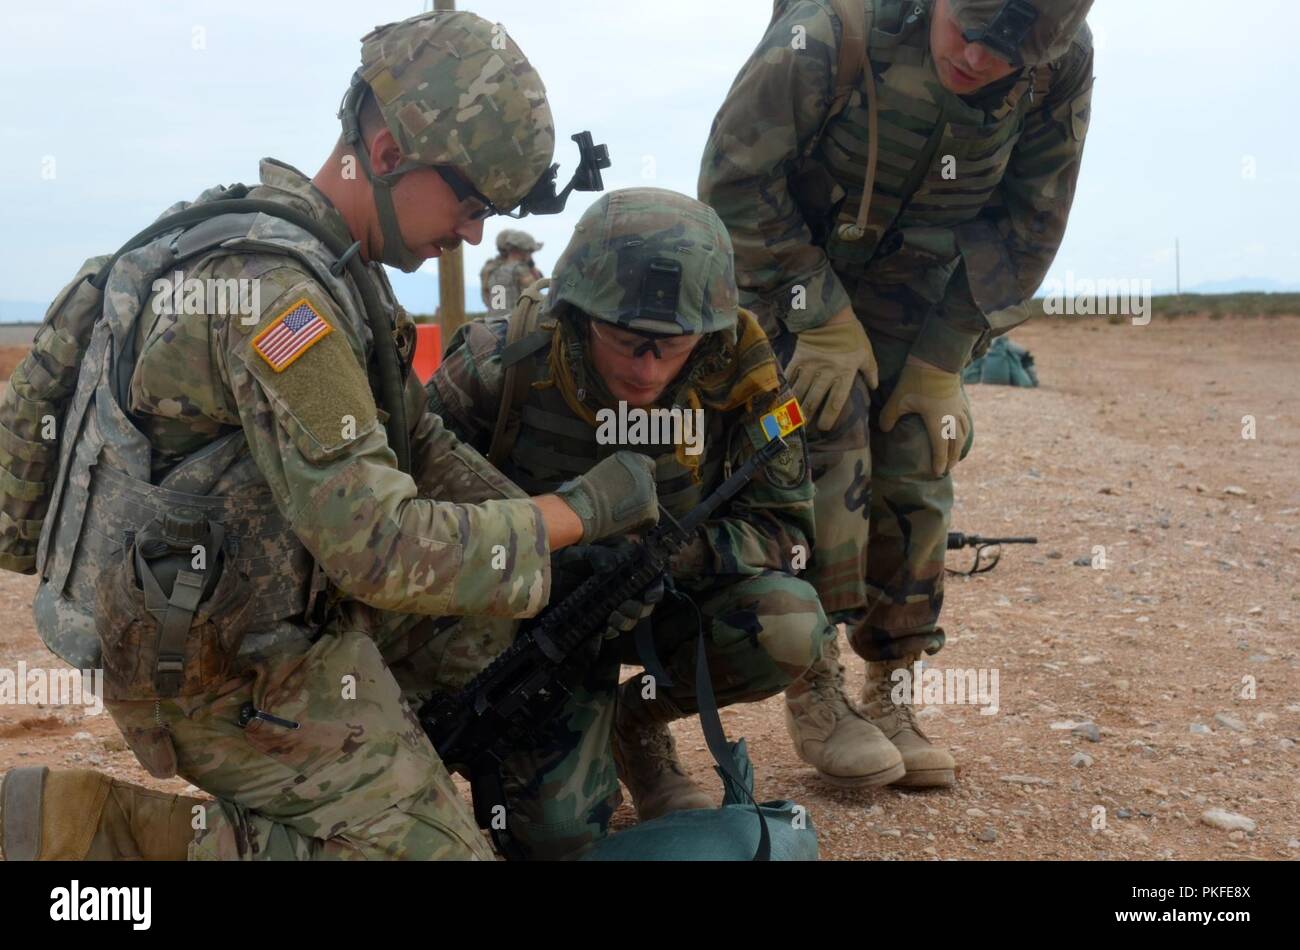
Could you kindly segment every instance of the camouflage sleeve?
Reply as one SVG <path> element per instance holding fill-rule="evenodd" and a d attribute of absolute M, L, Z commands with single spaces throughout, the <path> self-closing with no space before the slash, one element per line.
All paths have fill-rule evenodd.
<path fill-rule="evenodd" d="M 254 326 L 227 320 L 219 334 L 218 357 L 253 456 L 295 532 L 335 584 L 348 595 L 379 609 L 438 616 L 470 614 L 517 617 L 534 614 L 548 600 L 550 580 L 546 530 L 539 511 L 528 500 L 496 500 L 470 506 L 420 497 L 412 477 L 398 470 L 366 376 L 364 330 L 346 319 L 320 285 L 295 268 L 279 265 L 260 276 L 264 299 L 272 300 Z M 298 346 L 283 335 L 288 315 L 320 320 L 312 342 Z M 429 424 L 422 417 L 416 424 L 417 436 L 427 440 Z"/>
<path fill-rule="evenodd" d="M 447 428 L 463 441 L 483 453 L 487 453 L 500 407 L 503 379 L 500 355 L 505 343 L 508 321 L 500 317 L 486 317 L 467 323 L 456 331 L 439 366 L 426 386 L 428 410 L 441 417 Z"/>
<path fill-rule="evenodd" d="M 795 573 L 797 553 L 802 550 L 805 564 L 814 542 L 813 486 L 802 429 L 785 437 L 790 449 L 761 469 L 724 510 L 726 515 L 704 522 L 695 541 L 676 555 L 670 566 L 671 575 L 685 587 L 713 586 L 719 575 L 752 576 L 768 571 Z M 727 429 L 736 433 L 728 452 L 733 469 L 740 466 L 768 441 L 760 423 L 761 415 L 793 396 L 787 389 L 767 400 L 755 399 L 755 411 L 746 414 L 736 426 Z"/>
<path fill-rule="evenodd" d="M 978 339 L 987 331 L 998 336 L 1029 319 L 1032 297 L 1042 282 L 1062 242 L 1075 192 L 1089 122 L 1093 79 L 1093 53 L 1090 34 L 1085 26 L 1060 65 L 1042 105 L 1028 115 L 1022 133 L 994 198 L 975 221 L 955 229 L 962 260 L 942 304 L 928 318 L 910 352 L 953 373 L 965 366 Z"/>
<path fill-rule="evenodd" d="M 407 417 L 415 421 L 411 428 L 412 468 L 418 496 L 465 504 L 475 504 L 485 501 L 512 498 L 524 499 L 530 497 L 488 462 L 477 449 L 467 444 L 450 429 L 439 415 L 429 410 L 426 389 L 412 372 L 408 377 L 406 393 Z"/>
<path fill-rule="evenodd" d="M 834 94 L 841 23 L 819 0 L 793 0 L 773 22 L 735 80 L 714 121 L 703 156 L 698 186 L 699 199 L 714 207 L 727 226 L 734 243 L 737 279 L 743 293 L 742 303 L 761 315 L 770 333 L 774 317 L 796 332 L 818 326 L 851 304 L 824 251 L 813 243 L 813 236 L 790 191 L 788 178 L 810 141 L 820 132 Z M 803 310 L 792 309 L 795 287 L 805 288 Z"/>

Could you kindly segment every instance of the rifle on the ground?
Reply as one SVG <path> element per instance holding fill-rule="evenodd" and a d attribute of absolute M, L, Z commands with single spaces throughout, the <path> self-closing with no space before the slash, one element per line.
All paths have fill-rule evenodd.
<path fill-rule="evenodd" d="M 692 539 L 696 528 L 742 489 L 757 471 L 789 446 L 778 434 L 740 466 L 723 484 L 678 522 L 662 508 L 659 524 L 618 558 L 611 570 L 588 577 L 570 594 L 522 626 L 514 642 L 464 688 L 455 694 L 434 696 L 419 711 L 420 721 L 444 764 L 467 768 L 472 787 L 476 820 L 481 828 L 491 828 L 500 848 L 510 847 L 492 811 L 505 803 L 501 766 L 511 751 L 528 745 L 531 731 L 557 713 L 598 652 L 611 613 L 625 601 L 639 596 L 665 572 L 670 558 Z"/>
<path fill-rule="evenodd" d="M 1038 539 L 1033 536 L 990 538 L 975 534 L 965 534 L 961 532 L 949 532 L 947 539 L 947 550 L 955 550 L 972 547 L 976 549 L 975 560 L 969 571 L 951 571 L 951 573 L 970 575 L 987 572 L 996 566 L 1001 556 L 1000 546 L 1012 544 L 1038 544 Z M 995 548 L 993 555 L 985 555 L 986 549 Z M 982 563 L 983 556 L 988 558 Z"/>

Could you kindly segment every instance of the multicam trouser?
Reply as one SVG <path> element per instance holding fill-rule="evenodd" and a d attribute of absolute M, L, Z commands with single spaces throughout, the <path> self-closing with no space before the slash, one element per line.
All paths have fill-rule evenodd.
<path fill-rule="evenodd" d="M 870 392 L 861 376 L 857 376 L 851 397 L 834 428 L 825 432 L 810 424 L 809 450 L 815 487 L 816 547 L 807 577 L 817 589 L 828 617 L 848 626 L 852 648 L 866 660 L 881 661 L 926 651 L 934 654 L 943 646 L 944 634 L 937 626 L 943 600 L 944 560 L 953 493 L 951 473 L 937 479 L 932 475 L 930 442 L 920 415 L 904 415 L 889 433 L 879 430 L 879 415 L 895 387 L 909 351 L 910 343 L 867 329 L 879 368 L 880 387 Z M 782 331 L 773 344 L 784 365 L 794 351 L 795 336 Z M 963 458 L 970 449 L 973 434 L 962 451 Z"/>
<path fill-rule="evenodd" d="M 105 703 L 120 729 L 142 760 L 157 759 L 164 726 L 178 774 L 217 799 L 208 805 L 190 852 L 190 860 L 490 859 L 492 855 L 466 806 L 410 710 L 372 638 L 362 632 L 329 629 L 305 650 L 252 663 L 215 694 L 189 699 Z M 289 725 L 247 716 L 251 709 L 268 712 Z"/>
<path fill-rule="evenodd" d="M 673 684 L 655 684 L 655 694 L 675 715 L 696 714 L 696 642 L 701 624 L 717 705 L 758 701 L 781 691 L 819 657 L 825 641 L 835 635 L 810 584 L 786 574 L 767 573 L 701 591 L 687 592 L 695 604 L 669 595 L 650 618 L 657 657 Z M 539 729 L 533 746 L 508 758 L 504 772 L 508 828 L 513 839 L 530 859 L 561 859 L 575 856 L 606 834 L 609 820 L 622 799 L 611 748 L 620 665 L 640 665 L 632 635 L 625 635 L 607 646 L 559 714 Z M 411 685 L 447 677 L 440 670 L 446 656 L 454 656 L 458 668 L 473 647 L 457 646 L 457 640 L 474 642 L 481 634 L 459 627 L 445 640 L 429 640 L 427 648 L 392 664 L 400 682 Z M 412 705 L 417 705 L 425 691 L 411 688 Z"/>
<path fill-rule="evenodd" d="M 230 680 L 213 693 L 185 699 L 105 704 L 142 763 L 166 766 L 214 797 L 190 851 L 190 859 L 492 859 L 493 851 L 475 825 L 472 814 L 418 723 L 407 699 L 415 696 L 412 675 L 425 690 L 461 686 L 512 640 L 517 622 L 486 617 L 424 618 L 385 613 L 353 604 L 312 643 L 304 631 L 285 623 L 264 641 L 277 644 L 275 655 L 241 657 Z M 452 498 L 467 505 L 520 493 L 482 459 L 443 431 L 429 453 L 434 459 L 456 454 L 462 465 L 443 465 L 416 478 L 422 497 Z M 415 667 L 408 658 L 420 648 L 437 662 Z M 247 716 L 257 710 L 291 725 Z M 480 471 L 481 478 L 465 478 L 462 466 Z M 453 625 L 462 633 L 455 639 L 444 634 Z"/>

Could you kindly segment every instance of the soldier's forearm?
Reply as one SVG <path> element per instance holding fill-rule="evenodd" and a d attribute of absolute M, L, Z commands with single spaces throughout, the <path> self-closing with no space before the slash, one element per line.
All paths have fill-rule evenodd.
<path fill-rule="evenodd" d="M 577 513 L 562 499 L 554 495 L 546 495 L 533 498 L 533 503 L 538 509 L 547 530 L 548 550 L 552 552 L 579 542 L 583 534 L 583 525 Z"/>

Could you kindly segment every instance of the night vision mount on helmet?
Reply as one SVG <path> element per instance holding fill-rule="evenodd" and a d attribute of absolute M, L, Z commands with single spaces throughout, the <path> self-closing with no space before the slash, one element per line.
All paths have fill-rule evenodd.
<path fill-rule="evenodd" d="M 569 196 L 573 191 L 598 192 L 604 188 L 601 170 L 611 166 L 607 145 L 603 144 L 595 145 L 590 131 L 583 131 L 570 137 L 578 144 L 580 156 L 578 167 L 570 181 L 561 192 L 557 193 L 555 185 L 559 164 L 553 164 L 523 200 L 518 214 L 505 213 L 510 217 L 521 218 L 530 214 L 541 215 L 559 214 L 564 210 Z"/>

